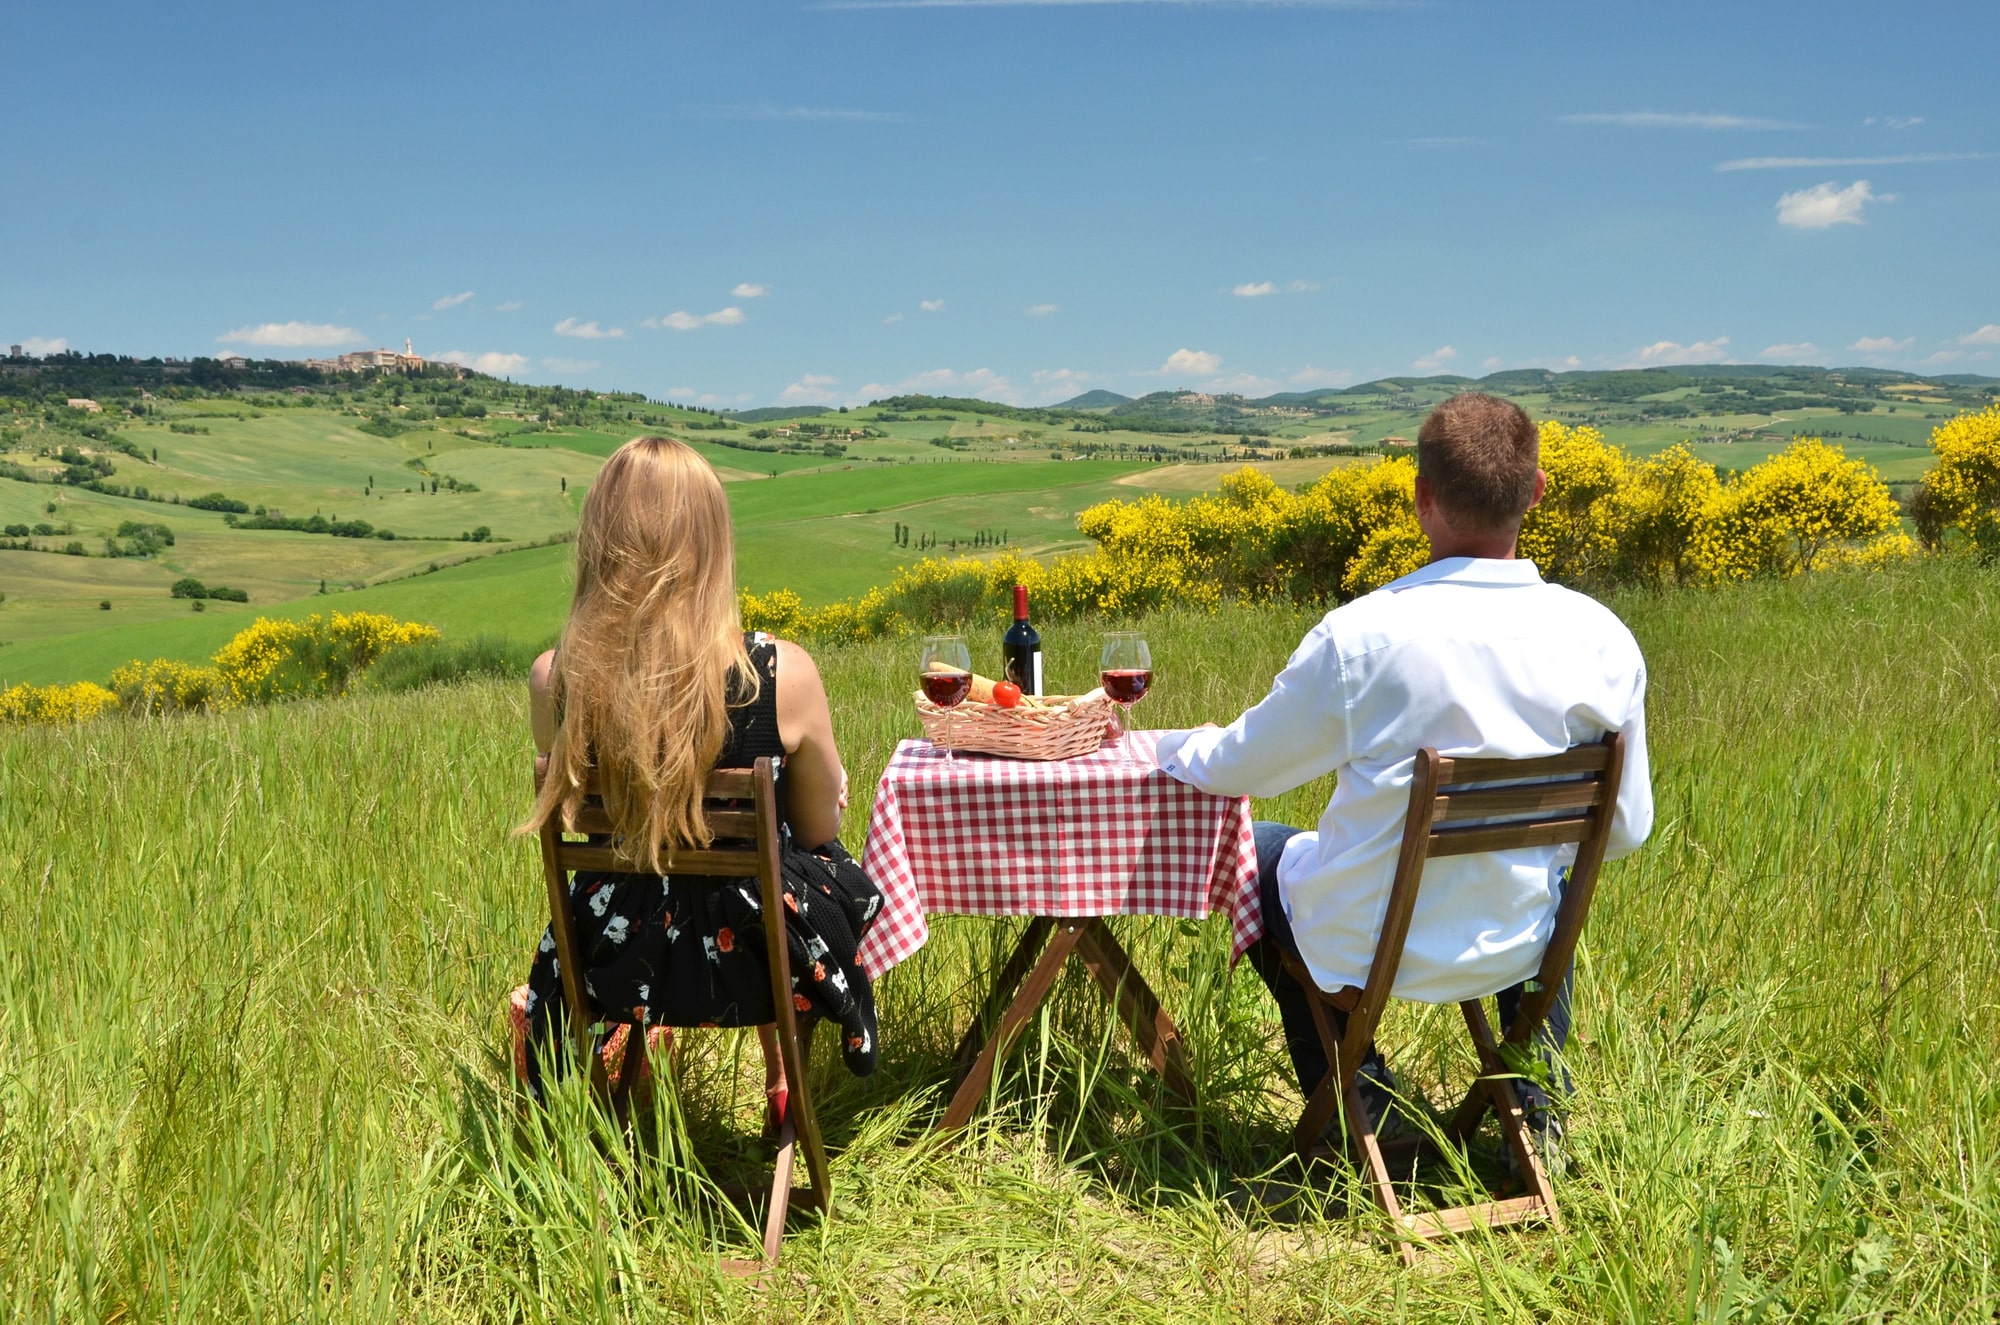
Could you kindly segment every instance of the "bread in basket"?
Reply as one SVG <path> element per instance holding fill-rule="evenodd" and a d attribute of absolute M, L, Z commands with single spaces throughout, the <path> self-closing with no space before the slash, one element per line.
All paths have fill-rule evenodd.
<path fill-rule="evenodd" d="M 975 676 L 971 696 L 949 711 L 931 702 L 921 691 L 915 692 L 916 707 L 928 739 L 936 748 L 979 752 L 1030 760 L 1060 760 L 1094 752 L 1119 729 L 1114 706 L 1101 688 L 1081 696 L 1022 696 L 1012 708 L 992 702 L 992 682 Z"/>

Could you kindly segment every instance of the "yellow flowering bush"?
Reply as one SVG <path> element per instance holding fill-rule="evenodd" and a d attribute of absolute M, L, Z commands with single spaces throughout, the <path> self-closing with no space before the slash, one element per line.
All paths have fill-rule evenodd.
<path fill-rule="evenodd" d="M 22 723 L 55 724 L 87 721 L 119 706 L 119 696 L 93 682 L 83 681 L 64 685 L 39 686 L 20 684 L 0 692 L 0 723 Z"/>
<path fill-rule="evenodd" d="M 234 699 L 217 667 L 188 664 L 173 660 L 160 659 L 150 662 L 130 661 L 111 674 L 110 685 L 126 712 L 143 713 L 186 712 L 230 707 Z"/>
<path fill-rule="evenodd" d="M 1599 430 L 1586 426 L 1571 428 L 1553 420 L 1540 424 L 1540 464 L 1548 478 L 1542 500 L 1523 520 L 1518 554 L 1533 561 L 1545 577 L 1570 585 L 1599 585 L 1614 579 L 1628 508 L 1624 497 L 1631 485 L 1631 465 L 1623 450 L 1605 442 Z"/>
<path fill-rule="evenodd" d="M 1919 489 L 1914 504 L 1920 530 L 1934 543 L 1946 530 L 1955 531 L 1969 548 L 1988 560 L 2000 556 L 2000 404 L 1954 418 L 1933 431 L 1931 443 L 1938 461 Z"/>
<path fill-rule="evenodd" d="M 1898 513 L 1895 500 L 1872 467 L 1817 438 L 1801 438 L 1786 449 L 1732 479 L 1713 499 L 1693 541 L 1692 556 L 1699 578 L 1712 583 L 1763 575 L 1786 577 L 1843 562 L 1873 564 L 1894 557 L 1909 540 L 1897 530 Z M 1868 547 L 1885 536 L 1891 541 L 1880 549 Z"/>
<path fill-rule="evenodd" d="M 436 628 L 365 611 L 352 613 L 333 612 L 329 619 L 315 613 L 301 620 L 259 619 L 239 633 L 214 656 L 215 667 L 232 703 L 259 703 L 282 699 L 345 693 L 350 679 L 393 647 L 441 639 Z"/>
<path fill-rule="evenodd" d="M 1699 577 L 1694 555 L 1695 541 L 1720 501 L 1723 485 L 1714 467 L 1698 458 L 1684 441 L 1629 469 L 1629 481 L 1619 494 L 1621 508 L 1618 561 L 1620 578 L 1650 584 L 1665 582 L 1686 583 Z"/>

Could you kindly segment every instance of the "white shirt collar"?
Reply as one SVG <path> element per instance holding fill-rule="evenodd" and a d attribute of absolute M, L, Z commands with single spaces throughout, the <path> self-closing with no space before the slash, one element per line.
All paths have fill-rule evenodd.
<path fill-rule="evenodd" d="M 1455 557 L 1433 562 L 1385 586 L 1387 591 L 1398 592 L 1425 584 L 1447 581 L 1460 584 L 1474 584 L 1504 587 L 1542 584 L 1543 580 L 1535 563 L 1525 558 L 1497 559 Z"/>

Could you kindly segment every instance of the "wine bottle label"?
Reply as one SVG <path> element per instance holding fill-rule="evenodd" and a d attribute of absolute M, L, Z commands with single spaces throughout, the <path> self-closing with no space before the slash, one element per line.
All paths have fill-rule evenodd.
<path fill-rule="evenodd" d="M 1042 656 L 1041 651 L 1037 650 L 1031 655 L 1032 661 L 1033 685 L 1030 693 L 1039 696 L 1043 694 Z"/>

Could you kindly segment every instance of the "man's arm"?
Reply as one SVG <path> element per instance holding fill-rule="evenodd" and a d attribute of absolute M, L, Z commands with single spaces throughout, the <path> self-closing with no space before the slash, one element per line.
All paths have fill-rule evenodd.
<path fill-rule="evenodd" d="M 1642 663 L 1636 674 L 1634 698 L 1628 719 L 1620 729 L 1625 739 L 1625 760 L 1606 853 L 1607 860 L 1629 855 L 1645 842 L 1653 826 L 1654 812 L 1645 728 L 1644 708 L 1646 673 Z"/>
<path fill-rule="evenodd" d="M 1165 733 L 1158 742 L 1159 765 L 1172 776 L 1213 794 L 1275 796 L 1340 767 L 1350 756 L 1345 674 L 1324 620 L 1301 643 L 1265 698 L 1226 727 Z"/>

